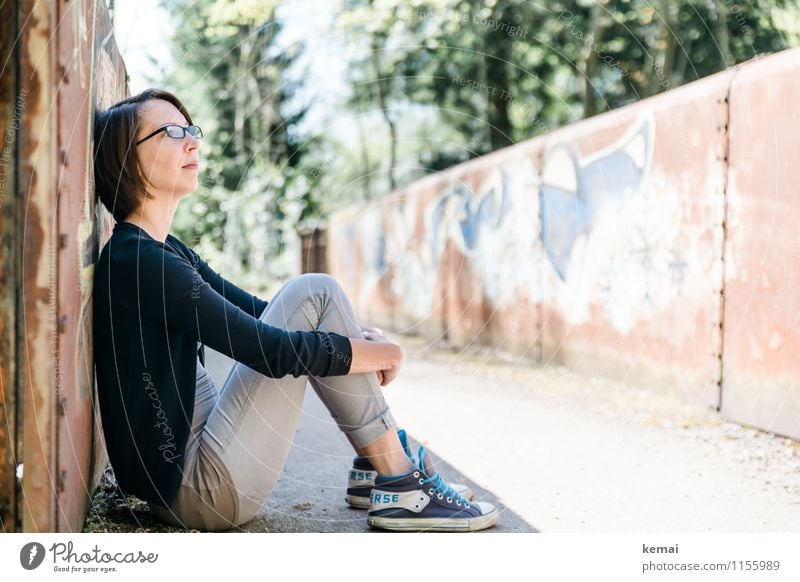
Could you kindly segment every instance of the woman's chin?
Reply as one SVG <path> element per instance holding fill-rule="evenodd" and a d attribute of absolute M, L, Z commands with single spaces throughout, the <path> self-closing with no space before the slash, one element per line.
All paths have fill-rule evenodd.
<path fill-rule="evenodd" d="M 184 198 L 189 196 L 195 192 L 198 189 L 199 185 L 196 180 L 193 185 L 187 185 L 185 188 L 181 189 L 180 193 L 178 194 L 180 198 Z"/>

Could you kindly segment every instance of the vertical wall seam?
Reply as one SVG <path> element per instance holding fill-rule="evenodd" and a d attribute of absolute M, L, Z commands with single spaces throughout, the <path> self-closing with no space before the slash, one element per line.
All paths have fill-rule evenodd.
<path fill-rule="evenodd" d="M 726 260 L 728 205 L 728 195 L 730 167 L 730 135 L 731 113 L 731 101 L 732 89 L 740 68 L 738 65 L 733 71 L 725 99 L 725 122 L 723 145 L 723 167 L 722 202 L 723 206 L 721 227 L 722 231 L 721 252 L 721 265 L 720 300 L 718 324 L 720 337 L 717 380 L 717 411 L 721 411 L 724 393 L 724 365 L 725 343 L 724 333 L 725 329 L 724 320 L 725 314 Z"/>

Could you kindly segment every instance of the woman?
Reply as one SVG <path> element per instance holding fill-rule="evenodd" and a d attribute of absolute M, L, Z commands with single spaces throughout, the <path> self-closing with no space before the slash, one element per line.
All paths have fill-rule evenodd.
<path fill-rule="evenodd" d="M 374 328 L 360 329 L 349 300 L 334 278 L 319 272 L 295 277 L 282 286 L 270 302 L 254 297 L 217 274 L 198 254 L 168 232 L 179 202 L 197 189 L 202 133 L 179 100 L 169 92 L 150 89 L 98 113 L 95 122 L 95 185 L 98 196 L 117 221 L 112 236 L 103 249 L 95 269 L 94 314 L 95 356 L 101 415 L 108 453 L 121 489 L 149 502 L 154 513 L 168 523 L 205 530 L 227 529 L 254 518 L 277 481 L 291 446 L 307 382 L 311 384 L 357 453 L 347 497 L 352 506 L 368 508 L 367 521 L 373 527 L 403 530 L 475 530 L 493 526 L 499 513 L 488 503 L 470 503 L 466 487 L 446 484 L 428 463 L 421 445 L 416 459 L 411 455 L 380 391 L 398 375 L 403 359 L 402 350 Z M 217 391 L 204 366 L 204 344 L 237 360 L 221 391 Z"/>

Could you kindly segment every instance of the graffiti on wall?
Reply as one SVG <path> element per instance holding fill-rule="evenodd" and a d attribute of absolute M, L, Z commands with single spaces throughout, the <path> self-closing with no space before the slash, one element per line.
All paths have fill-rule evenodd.
<path fill-rule="evenodd" d="M 651 163 L 653 145 L 654 123 L 652 117 L 645 117 L 633 130 L 606 148 L 585 158 L 571 141 L 560 141 L 546 151 L 541 172 L 542 179 L 540 193 L 541 239 L 549 259 L 559 277 L 565 279 L 574 244 L 579 236 L 589 236 L 593 227 L 599 220 L 604 209 L 640 192 Z"/>
<path fill-rule="evenodd" d="M 456 250 L 462 261 L 455 269 L 481 286 L 478 291 L 496 308 L 512 306 L 522 297 L 534 303 L 546 301 L 557 307 L 572 324 L 589 320 L 591 305 L 599 305 L 612 325 L 620 331 L 628 331 L 639 318 L 652 315 L 675 298 L 668 291 L 685 280 L 688 260 L 680 246 L 680 205 L 675 186 L 650 173 L 654 145 L 655 119 L 645 111 L 623 135 L 603 149 L 586 155 L 569 139 L 555 140 L 545 148 L 539 172 L 532 159 L 520 153 L 502 158 L 502 163 L 491 169 L 475 191 L 464 181 L 451 176 L 434 196 L 414 196 L 413 189 L 388 205 L 368 208 L 347 232 L 361 244 L 361 300 L 368 300 L 380 280 L 386 281 L 395 301 L 404 314 L 417 320 L 427 317 L 436 306 L 437 285 L 442 285 L 440 265 L 448 247 Z"/>
<path fill-rule="evenodd" d="M 373 284 L 383 277 L 388 277 L 390 291 L 404 312 L 413 318 L 420 319 L 429 315 L 434 307 L 442 259 L 448 245 L 452 245 L 463 260 L 456 268 L 470 271 L 471 275 L 481 282 L 483 294 L 497 306 L 513 302 L 518 287 L 532 295 L 540 287 L 535 284 L 540 274 L 533 259 L 537 253 L 536 234 L 529 226 L 538 224 L 536 201 L 537 177 L 530 161 L 521 158 L 500 168 L 493 168 L 476 193 L 460 180 L 452 180 L 430 201 L 409 194 L 384 211 L 385 224 L 381 219 L 368 221 L 372 226 L 360 229 L 362 247 L 367 246 L 372 260 L 362 262 L 362 281 L 370 280 Z M 366 286 L 363 290 L 367 298 L 372 289 Z M 384 224 L 387 228 L 372 228 Z"/>

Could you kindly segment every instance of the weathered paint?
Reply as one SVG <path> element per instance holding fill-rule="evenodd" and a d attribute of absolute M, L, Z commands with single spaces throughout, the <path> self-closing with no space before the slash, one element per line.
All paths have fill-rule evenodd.
<path fill-rule="evenodd" d="M 717 407 L 719 400 L 719 361 L 721 353 L 720 311 L 722 275 L 721 227 L 724 208 L 724 150 L 726 141 L 727 95 L 733 72 L 724 72 L 656 97 L 551 133 L 542 169 L 543 184 L 556 183 L 559 192 L 575 192 L 582 222 L 568 212 L 554 215 L 555 229 L 571 234 L 573 219 L 581 230 L 563 263 L 562 273 L 555 267 L 546 271 L 543 304 L 543 356 L 545 361 L 563 364 L 580 370 L 653 386 L 671 386 L 692 399 Z M 555 156 L 563 158 L 551 174 L 548 162 Z M 542 221 L 554 219 L 542 213 Z"/>
<path fill-rule="evenodd" d="M 800 439 L 800 264 L 800 165 L 795 161 L 800 148 L 800 112 L 797 107 L 800 97 L 800 52 L 788 51 L 761 60 L 756 66 L 744 68 L 735 78 L 731 93 L 730 147 L 728 173 L 727 233 L 725 251 L 725 289 L 722 411 L 731 418 Z"/>
<path fill-rule="evenodd" d="M 21 334 L 18 354 L 20 370 L 19 387 L 21 396 L 22 446 L 18 452 L 24 464 L 22 495 L 19 504 L 23 531 L 53 531 L 56 512 L 53 493 L 56 487 L 55 386 L 52 353 L 57 354 L 57 308 L 54 247 L 55 241 L 55 218 L 52 213 L 56 203 L 54 175 L 56 145 L 55 141 L 53 101 L 54 56 L 56 48 L 50 37 L 55 16 L 47 3 L 23 0 L 20 6 L 20 21 L 27 23 L 21 30 L 20 90 L 25 92 L 28 102 L 27 113 L 22 122 L 20 184 L 22 211 L 22 281 L 20 293 Z"/>
<path fill-rule="evenodd" d="M 0 532 L 16 531 L 17 527 L 17 482 L 16 475 L 17 438 L 16 349 L 16 315 L 17 287 L 14 283 L 18 280 L 17 255 L 13 249 L 18 248 L 19 231 L 17 218 L 15 193 L 17 189 L 15 173 L 19 127 L 25 104 L 17 98 L 17 77 L 15 65 L 18 60 L 19 44 L 12 41 L 18 37 L 14 3 L 8 2 L 0 3 L 0 92 L 0 197 Z"/>
<path fill-rule="evenodd" d="M 14 5 L 24 26 L 12 62 L 20 70 L 18 86 L 3 85 L 15 102 L 24 104 L 17 144 L 19 163 L 14 167 L 20 179 L 13 184 L 12 207 L 2 212 L 0 256 L 4 267 L 1 282 L 2 340 L 13 347 L 0 355 L 4 395 L 18 408 L 16 431 L 0 432 L 2 458 L 0 504 L 13 499 L 13 476 L 9 474 L 9 454 L 25 467 L 19 496 L 2 517 L 10 530 L 37 531 L 81 531 L 91 493 L 106 459 L 95 411 L 91 324 L 92 269 L 100 247 L 110 234 L 110 218 L 95 202 L 92 180 L 92 118 L 96 101 L 107 105 L 126 95 L 126 76 L 111 35 L 112 27 L 103 2 L 91 0 L 58 0 L 52 3 L 24 0 Z M 5 322 L 16 322 L 17 332 L 8 331 Z M 11 374 L 5 371 L 5 362 L 12 357 Z M 14 306 L 13 292 L 20 293 Z"/>
<path fill-rule="evenodd" d="M 104 459 L 95 455 L 93 411 L 94 373 L 91 337 L 91 306 L 92 274 L 100 231 L 95 229 L 92 178 L 92 117 L 94 110 L 91 84 L 94 74 L 92 65 L 96 39 L 105 37 L 111 29 L 104 11 L 98 14 L 95 1 L 60 0 L 58 4 L 62 23 L 57 29 L 59 78 L 56 82 L 58 147 L 59 151 L 57 174 L 58 200 L 58 257 L 59 357 L 56 364 L 57 472 L 57 531 L 69 531 L 82 522 L 87 510 L 88 497 L 96 483 L 95 472 Z M 105 98 L 123 97 L 124 91 L 116 90 Z M 120 78 L 122 69 L 117 67 L 116 79 Z M 124 83 L 117 83 L 121 90 Z"/>
<path fill-rule="evenodd" d="M 398 331 L 417 331 L 433 339 L 445 337 L 456 347 L 480 342 L 517 355 L 655 387 L 671 387 L 697 402 L 719 407 L 723 368 L 722 333 L 729 333 L 731 304 L 725 303 L 726 323 L 723 327 L 723 256 L 729 140 L 729 93 L 740 69 L 757 79 L 763 62 L 754 61 L 638 103 L 597 116 L 412 183 L 363 208 L 343 208 L 329 220 L 329 254 L 330 270 L 350 292 L 364 321 L 392 322 Z M 783 246 L 782 273 L 772 272 L 769 285 L 797 289 L 787 275 L 799 254 L 787 255 L 789 246 Z M 783 151 L 793 151 L 800 125 L 780 112 L 774 118 L 787 142 Z M 789 342 L 790 329 L 774 330 L 763 343 L 777 350 Z M 786 157 L 773 152 L 773 167 L 760 165 L 763 172 L 787 165 Z M 783 323 L 791 320 L 797 304 L 784 299 Z M 775 381 L 785 387 L 795 370 L 788 366 Z M 800 412 L 795 388 L 787 415 Z M 742 107 L 754 110 L 767 99 L 762 95 Z M 778 431 L 778 424 L 761 417 L 758 425 Z M 737 139 L 745 141 L 761 128 L 749 127 Z M 796 234 L 787 228 L 781 241 L 796 243 Z M 780 56 L 786 63 L 799 58 L 795 49 Z M 760 109 L 761 116 L 776 112 L 777 106 Z M 793 97 L 786 88 L 785 109 Z"/>

